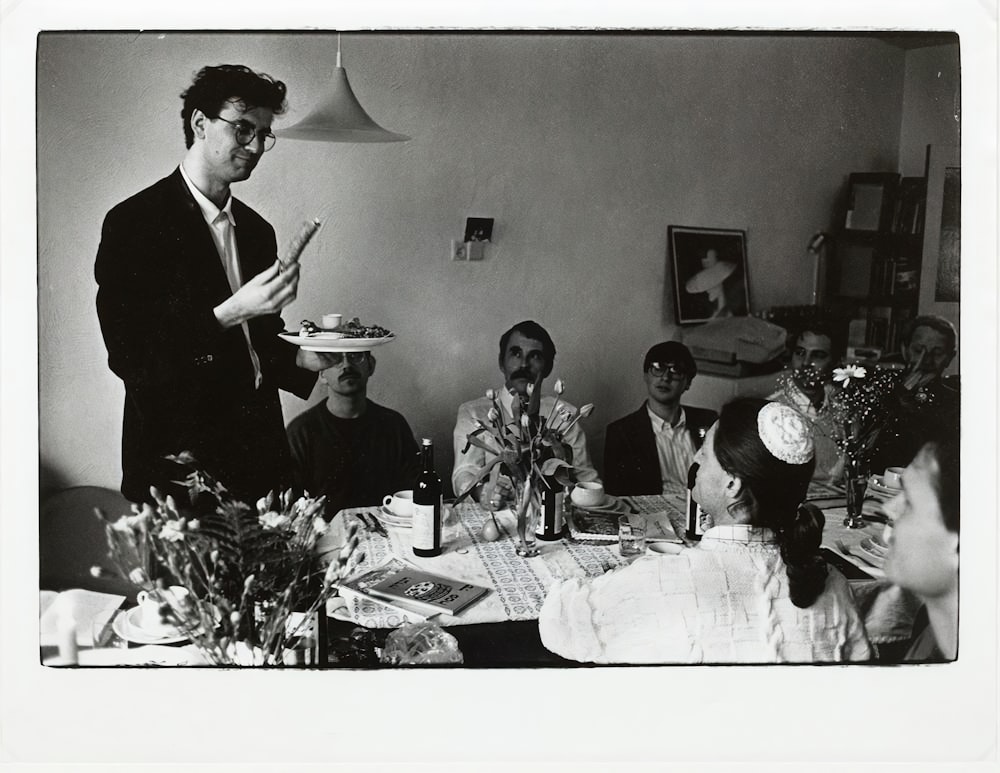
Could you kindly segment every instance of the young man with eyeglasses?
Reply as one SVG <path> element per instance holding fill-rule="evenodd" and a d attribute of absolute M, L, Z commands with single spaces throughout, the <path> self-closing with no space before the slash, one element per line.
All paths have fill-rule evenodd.
<path fill-rule="evenodd" d="M 668 341 L 655 344 L 644 357 L 643 369 L 648 398 L 638 410 L 608 425 L 606 432 L 604 456 L 604 483 L 607 492 L 616 495 L 649 495 L 665 493 L 672 487 L 686 487 L 688 474 L 693 458 L 709 428 L 718 417 L 714 411 L 681 405 L 681 397 L 689 388 L 697 372 L 696 364 L 689 350 L 680 342 Z"/>
<path fill-rule="evenodd" d="M 274 230 L 261 216 L 231 195 L 230 184 L 248 179 L 266 150 L 273 146 L 272 119 L 285 111 L 285 84 L 238 64 L 203 68 L 183 95 L 182 121 L 187 151 L 175 172 L 114 207 L 105 218 L 94 271 L 98 283 L 97 308 L 111 369 L 125 384 L 122 444 L 123 492 L 131 501 L 151 501 L 150 485 L 180 496 L 184 489 L 171 485 L 178 472 L 163 457 L 187 450 L 238 498 L 252 501 L 269 490 L 290 483 L 291 466 L 278 394 L 279 387 L 307 399 L 319 371 L 328 365 L 324 355 L 300 351 L 276 337 L 285 327 L 278 312 L 296 297 L 299 275 L 298 263 L 280 267 Z"/>
<path fill-rule="evenodd" d="M 327 387 L 327 398 L 295 418 L 288 426 L 287 432 L 294 463 L 296 492 L 308 491 L 313 496 L 326 495 L 326 514 L 328 519 L 344 508 L 381 504 L 384 495 L 411 488 L 420 471 L 419 451 L 410 427 L 402 415 L 367 398 L 367 383 L 375 370 L 376 358 L 369 352 L 330 353 L 331 366 L 321 372 L 320 377 Z"/>

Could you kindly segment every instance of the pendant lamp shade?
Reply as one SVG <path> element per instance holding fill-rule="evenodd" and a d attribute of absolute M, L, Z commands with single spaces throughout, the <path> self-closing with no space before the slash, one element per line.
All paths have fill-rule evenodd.
<path fill-rule="evenodd" d="M 409 136 L 389 131 L 377 124 L 360 105 L 348 81 L 346 70 L 342 67 L 338 41 L 337 64 L 330 83 L 316 107 L 299 122 L 289 127 L 275 131 L 275 135 L 282 138 L 330 142 L 394 142 L 410 140 Z"/>

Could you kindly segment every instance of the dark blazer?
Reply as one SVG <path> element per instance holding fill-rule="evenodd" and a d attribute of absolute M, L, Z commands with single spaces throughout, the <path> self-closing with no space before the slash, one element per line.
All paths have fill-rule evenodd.
<path fill-rule="evenodd" d="M 97 309 L 111 370 L 122 379 L 126 390 L 122 439 L 123 493 L 132 501 L 149 500 L 150 484 L 166 488 L 178 470 L 161 458 L 185 450 L 194 453 L 201 466 L 241 498 L 258 497 L 274 486 L 290 483 L 290 460 L 277 390 L 283 388 L 307 399 L 317 374 L 295 367 L 296 348 L 276 337 L 285 326 L 277 313 L 249 320 L 248 330 L 261 364 L 263 384 L 255 391 L 253 368 L 241 326 L 222 329 L 211 310 L 232 294 L 220 257 L 202 213 L 178 170 L 111 209 L 105 219 L 94 271 L 98 284 Z M 272 227 L 252 209 L 233 199 L 236 239 L 244 282 L 272 264 L 276 257 L 276 239 Z"/>
<path fill-rule="evenodd" d="M 645 401 L 638 410 L 608 425 L 606 432 L 604 452 L 604 484 L 607 492 L 614 495 L 627 495 L 660 494 L 663 489 L 656 443 Z M 711 410 L 682 406 L 685 412 L 687 428 L 696 449 L 700 448 L 705 433 L 717 418 L 717 414 Z"/>

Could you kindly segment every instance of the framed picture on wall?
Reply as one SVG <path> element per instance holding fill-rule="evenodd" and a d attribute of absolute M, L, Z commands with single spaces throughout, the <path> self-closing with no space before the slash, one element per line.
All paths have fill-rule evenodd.
<path fill-rule="evenodd" d="M 672 263 L 677 321 L 681 325 L 699 323 L 722 317 L 748 315 L 750 307 L 744 231 L 738 230 L 668 226 L 668 262 Z"/>

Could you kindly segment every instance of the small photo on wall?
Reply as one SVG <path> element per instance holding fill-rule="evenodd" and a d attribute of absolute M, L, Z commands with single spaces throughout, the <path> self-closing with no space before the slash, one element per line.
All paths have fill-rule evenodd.
<path fill-rule="evenodd" d="M 730 316 L 746 316 L 750 309 L 745 244 L 745 232 L 740 230 L 696 228 L 679 226 L 668 226 L 668 261 L 672 263 L 675 295 L 675 305 L 678 324 L 693 324 Z"/>

